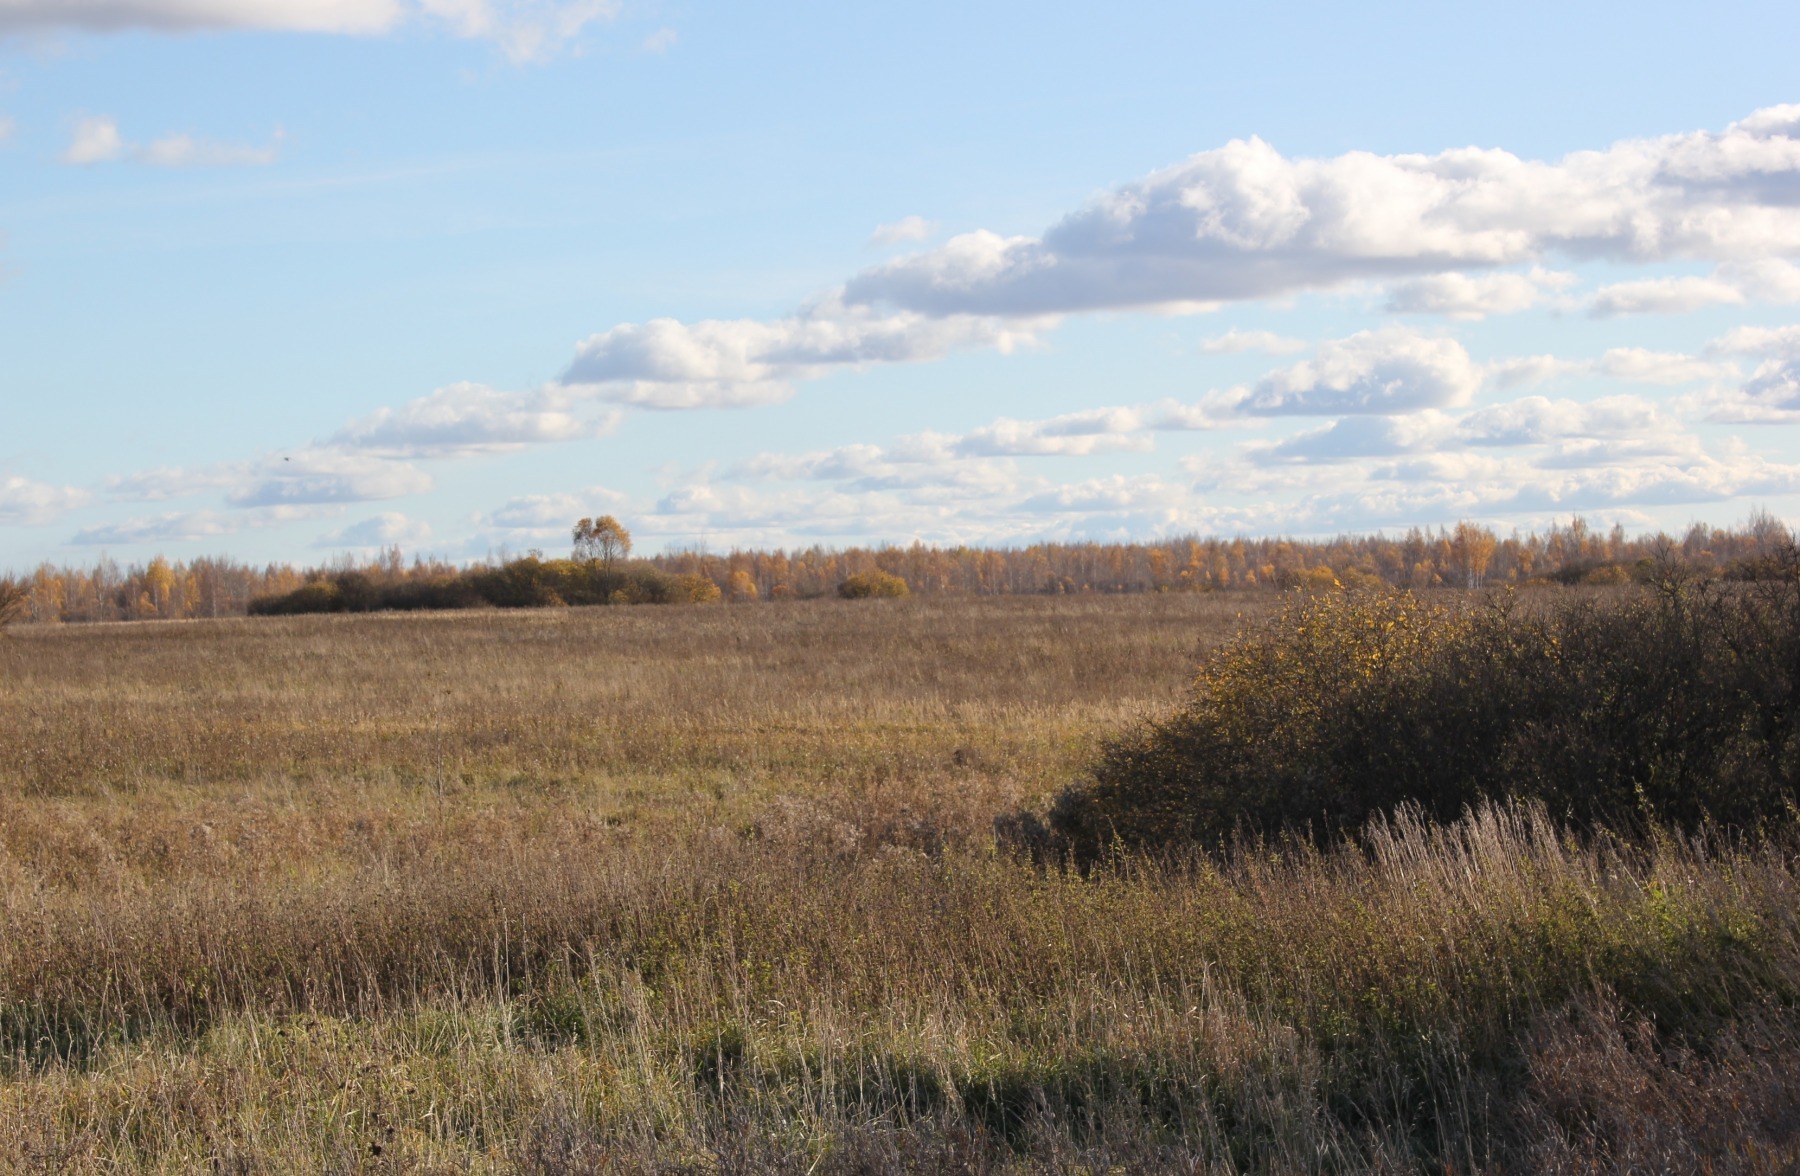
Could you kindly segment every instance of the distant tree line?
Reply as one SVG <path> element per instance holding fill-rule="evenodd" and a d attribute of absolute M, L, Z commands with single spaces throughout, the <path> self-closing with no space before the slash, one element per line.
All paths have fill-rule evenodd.
<path fill-rule="evenodd" d="M 1141 543 L 1043 543 L 1019 547 L 909 546 L 743 550 L 720 554 L 688 549 L 633 560 L 629 533 L 609 516 L 577 523 L 568 560 L 532 555 L 465 566 L 425 558 L 406 559 L 396 547 L 369 561 L 344 560 L 311 568 L 207 558 L 124 566 L 104 556 L 91 567 L 43 566 L 0 582 L 17 588 L 16 620 L 42 623 L 219 617 L 273 612 L 691 602 L 738 603 L 835 595 L 898 595 L 896 580 L 911 595 L 1103 594 L 1277 590 L 1301 586 L 1481 587 L 1514 584 L 1620 583 L 1646 577 L 1656 565 L 1676 561 L 1707 577 L 1750 579 L 1791 537 L 1784 523 L 1760 511 L 1736 528 L 1695 524 L 1682 535 L 1627 536 L 1622 526 L 1600 531 L 1579 517 L 1539 532 L 1499 534 L 1475 524 L 1319 540 L 1185 537 Z"/>

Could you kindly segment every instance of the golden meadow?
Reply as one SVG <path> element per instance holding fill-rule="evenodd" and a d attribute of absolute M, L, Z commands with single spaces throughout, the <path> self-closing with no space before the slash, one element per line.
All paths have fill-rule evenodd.
<path fill-rule="evenodd" d="M 1344 844 L 1244 843 L 1224 854 L 1120 858 L 1085 876 L 997 850 L 994 817 L 1043 804 L 1090 765 L 1103 739 L 1181 703 L 1198 659 L 1270 610 L 1276 594 L 1166 592 L 525 610 L 13 627 L 0 647 L 0 1164 L 19 1171 L 684 1172 L 1790 1171 L 1800 1162 L 1799 945 L 1792 839 L 1574 834 L 1529 808 L 1486 807 L 1448 826 L 1397 817 Z"/>

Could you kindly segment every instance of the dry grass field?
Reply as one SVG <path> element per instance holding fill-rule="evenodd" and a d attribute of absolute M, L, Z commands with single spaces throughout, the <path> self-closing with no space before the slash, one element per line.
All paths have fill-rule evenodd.
<path fill-rule="evenodd" d="M 994 848 L 993 816 L 1043 801 L 1082 770 L 1103 737 L 1180 700 L 1198 654 L 1230 636 L 1268 597 L 1168 596 L 955 599 L 298 618 L 13 629 L 0 647 L 0 1165 L 19 1171 L 423 1172 L 1788 1171 L 1800 1164 L 1800 919 L 1791 848 L 1658 839 L 1645 848 L 1571 838 L 1531 811 L 1488 809 L 1449 829 L 1395 822 L 1358 850 L 1248 845 L 1228 860 L 1128 861 L 1089 877 L 1033 867 Z"/>

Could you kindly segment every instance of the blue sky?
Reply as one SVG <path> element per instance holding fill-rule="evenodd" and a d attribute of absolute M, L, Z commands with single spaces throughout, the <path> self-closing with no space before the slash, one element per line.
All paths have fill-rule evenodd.
<path fill-rule="evenodd" d="M 626 520 L 643 548 L 906 541 L 999 543 L 1200 533 L 1318 534 L 1481 520 L 1504 530 L 1577 514 L 1638 528 L 1800 513 L 1800 111 L 1800 12 L 1791 5 L 1164 5 L 723 5 L 595 0 L 0 0 L 0 566 L 213 554 L 309 562 L 389 544 L 459 559 L 565 545 L 573 518 L 606 510 Z"/>

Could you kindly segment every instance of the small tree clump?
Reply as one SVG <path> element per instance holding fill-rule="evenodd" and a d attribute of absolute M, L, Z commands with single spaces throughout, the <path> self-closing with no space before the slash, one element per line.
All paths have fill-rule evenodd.
<path fill-rule="evenodd" d="M 844 599 L 901 598 L 910 595 L 909 587 L 903 578 L 879 569 L 871 569 L 850 576 L 838 585 L 838 595 Z"/>
<path fill-rule="evenodd" d="M 1129 731 L 1107 743 L 1087 778 L 1061 793 L 1047 817 L 1054 848 L 1090 861 L 1117 845 L 1149 849 L 1192 840 L 1215 845 L 1243 831 L 1336 833 L 1406 804 L 1444 821 L 1485 800 L 1541 801 L 1554 816 L 1582 823 L 1653 820 L 1691 829 L 1711 821 L 1746 829 L 1789 815 L 1800 781 L 1800 557 L 1789 554 L 1786 577 L 1742 586 L 1665 579 L 1621 596 L 1587 594 L 1532 608 L 1508 594 L 1471 608 L 1430 603 L 1398 590 L 1297 594 L 1282 614 L 1217 652 L 1201 669 L 1188 704 L 1174 714 Z"/>

